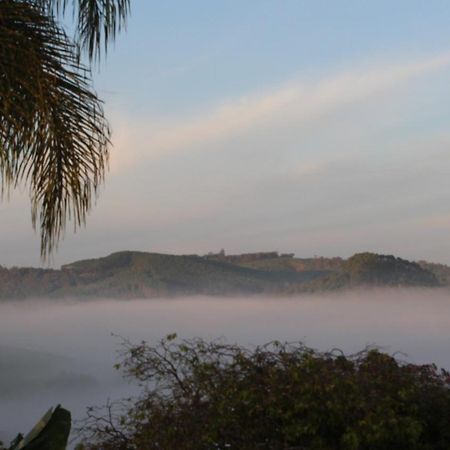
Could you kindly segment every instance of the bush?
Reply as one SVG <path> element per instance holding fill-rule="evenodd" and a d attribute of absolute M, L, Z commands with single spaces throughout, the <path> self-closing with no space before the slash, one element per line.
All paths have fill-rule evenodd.
<path fill-rule="evenodd" d="M 373 348 L 348 357 L 336 350 L 326 353 L 320 353 L 299 343 L 272 343 L 249 349 L 219 341 L 207 342 L 200 339 L 179 341 L 174 334 L 155 345 L 124 343 L 120 368 L 143 387 L 138 398 L 119 404 L 110 404 L 104 409 L 91 408 L 81 428 L 84 448 L 91 450 L 133 450 L 156 449 L 172 450 L 249 449 L 368 450 L 386 449 L 448 450 L 450 446 L 450 374 L 432 365 L 417 365 L 404 363 Z"/>

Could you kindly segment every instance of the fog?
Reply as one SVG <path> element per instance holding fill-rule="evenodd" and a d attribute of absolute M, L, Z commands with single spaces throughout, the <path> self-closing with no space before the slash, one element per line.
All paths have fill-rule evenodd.
<path fill-rule="evenodd" d="M 47 408 L 58 403 L 71 410 L 75 419 L 82 417 L 87 406 L 103 404 L 106 400 L 121 398 L 133 392 L 135 388 L 123 380 L 113 368 L 120 340 L 111 333 L 136 341 L 144 339 L 153 342 L 174 331 L 181 337 L 225 338 L 229 341 L 247 345 L 259 344 L 272 340 L 299 340 L 316 349 L 325 350 L 337 347 L 348 353 L 359 351 L 368 345 L 376 345 L 390 353 L 403 352 L 402 358 L 415 363 L 435 362 L 438 366 L 450 368 L 450 291 L 433 289 L 423 290 L 405 290 L 359 291 L 345 294 L 315 295 L 292 298 L 220 298 L 194 297 L 179 299 L 64 302 L 58 303 L 39 301 L 0 303 L 0 440 L 7 442 L 18 432 L 27 432 Z"/>

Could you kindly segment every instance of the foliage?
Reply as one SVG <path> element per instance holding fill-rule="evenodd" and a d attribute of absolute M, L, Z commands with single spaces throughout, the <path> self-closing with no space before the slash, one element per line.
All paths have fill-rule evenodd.
<path fill-rule="evenodd" d="M 92 88 L 89 68 L 81 60 L 82 50 L 86 50 L 89 61 L 97 57 L 124 24 L 129 11 L 129 0 L 1 0 L 0 5 L 0 176 L 4 193 L 24 182 L 29 184 L 32 207 L 32 219 L 34 227 L 39 223 L 41 234 L 41 253 L 45 257 L 56 245 L 68 219 L 73 219 L 75 226 L 82 225 L 90 209 L 99 185 L 103 179 L 108 161 L 109 127 L 104 116 L 101 102 Z M 61 23 L 70 3 L 73 7 L 76 33 L 72 38 Z"/>
<path fill-rule="evenodd" d="M 140 252 L 125 251 L 114 253 L 106 257 L 80 261 L 64 266 L 59 270 L 24 268 L 0 268 L 0 299 L 8 299 L 46 297 L 96 297 L 139 298 L 168 297 L 188 295 L 287 295 L 350 288 L 369 285 L 376 286 L 435 286 L 439 284 L 432 272 L 413 263 L 391 256 L 369 254 L 369 261 L 375 260 L 375 264 L 368 264 L 358 254 L 343 262 L 339 259 L 316 258 L 310 260 L 282 257 L 272 258 L 273 263 L 269 264 L 267 259 L 260 260 L 260 265 L 250 266 L 191 255 L 174 255 Z M 298 268 L 284 266 L 288 260 L 293 264 L 301 264 Z M 339 263 L 342 267 L 331 270 L 334 265 Z M 303 265 L 306 260 L 306 270 Z"/>
<path fill-rule="evenodd" d="M 51 408 L 24 438 L 21 433 L 15 438 L 8 449 L 5 449 L 0 441 L 0 450 L 65 450 L 66 448 L 71 428 L 71 415 L 69 411 L 58 405 L 55 409 Z"/>
<path fill-rule="evenodd" d="M 430 268 L 423 265 L 390 255 L 385 255 L 367 252 L 354 255 L 346 260 L 339 271 L 332 273 L 325 277 L 312 282 L 307 288 L 312 291 L 319 290 L 329 290 L 347 288 L 358 286 L 388 286 L 392 287 L 401 286 L 411 286 L 434 287 L 441 285 L 438 279 Z"/>
<path fill-rule="evenodd" d="M 23 450 L 65 450 L 66 448 L 71 428 L 71 415 L 69 411 L 59 406 L 54 410 L 50 419 L 41 432 L 22 447 Z"/>
<path fill-rule="evenodd" d="M 434 274 L 438 281 L 442 285 L 450 285 L 450 267 L 444 264 L 432 263 L 425 261 L 419 261 L 418 264 L 424 269 Z"/>
<path fill-rule="evenodd" d="M 403 363 L 391 356 L 372 348 L 352 356 L 346 356 L 336 350 L 326 353 L 317 352 L 299 343 L 271 343 L 251 349 L 218 341 L 208 342 L 198 339 L 179 341 L 171 334 L 154 347 L 142 341 L 138 346 L 125 341 L 120 366 L 126 376 L 137 381 L 143 389 L 140 396 L 116 408 L 112 403 L 105 409 L 91 408 L 81 427 L 83 444 L 78 447 L 88 450 L 176 449 L 183 450 L 238 449 L 371 450 L 404 449 L 419 450 L 442 450 L 450 448 L 450 378 L 449 373 L 432 365 L 416 365 Z"/>
<path fill-rule="evenodd" d="M 422 268 L 419 264 L 412 262 L 390 255 L 381 255 L 367 252 L 354 255 L 346 261 L 344 269 L 350 276 L 351 282 L 360 283 L 380 283 L 397 285 L 406 284 L 434 285 L 438 284 L 434 275 L 430 272 Z"/>
<path fill-rule="evenodd" d="M 344 260 L 339 257 L 328 258 L 316 256 L 312 258 L 295 258 L 295 253 L 285 253 L 280 254 L 276 251 L 268 252 L 259 252 L 229 255 L 227 256 L 223 250 L 219 253 L 209 253 L 203 257 L 209 260 L 221 261 L 244 267 L 273 272 L 294 272 L 317 271 L 325 272 L 341 270 Z"/>
<path fill-rule="evenodd" d="M 285 270 L 298 272 L 311 271 L 319 271 L 324 274 L 342 269 L 343 259 L 338 257 L 332 258 L 317 257 L 311 258 L 296 258 L 282 255 L 277 258 L 264 259 L 253 261 L 238 263 L 242 266 L 271 271 L 280 271 Z"/>
<path fill-rule="evenodd" d="M 289 272 L 269 272 L 242 267 L 228 263 L 208 260 L 198 256 L 169 255 L 139 252 L 117 252 L 106 257 L 76 262 L 62 267 L 62 270 L 49 270 L 26 268 L 0 269 L 0 298 L 20 298 L 45 296 L 60 297 L 66 296 L 81 297 L 117 297 L 122 298 L 191 295 L 229 295 L 273 293 L 285 292 L 287 286 L 309 280 L 316 274 Z"/>

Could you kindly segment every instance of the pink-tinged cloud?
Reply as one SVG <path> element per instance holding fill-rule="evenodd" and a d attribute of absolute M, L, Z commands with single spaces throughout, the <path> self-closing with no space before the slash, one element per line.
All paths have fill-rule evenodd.
<path fill-rule="evenodd" d="M 135 118 L 127 117 L 122 114 L 116 114 L 113 121 L 114 129 L 114 149 L 112 153 L 111 166 L 113 173 L 126 170 L 164 155 L 192 149 L 206 149 L 208 145 L 241 135 L 252 134 L 271 126 L 274 130 L 287 124 L 295 125 L 307 123 L 312 126 L 320 124 L 323 115 L 342 110 L 356 103 L 367 102 L 421 76 L 442 70 L 450 66 L 450 54 L 446 53 L 439 56 L 406 63 L 374 66 L 365 69 L 357 68 L 316 81 L 302 82 L 291 82 L 277 89 L 226 102 L 198 116 L 157 122 L 154 118 Z"/>

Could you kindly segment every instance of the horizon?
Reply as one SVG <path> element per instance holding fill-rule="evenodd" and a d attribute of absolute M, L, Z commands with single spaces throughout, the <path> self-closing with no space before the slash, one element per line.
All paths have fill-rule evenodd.
<path fill-rule="evenodd" d="M 411 261 L 423 260 L 450 264 L 450 133 L 448 125 L 450 118 L 450 4 L 439 1 L 398 1 L 394 8 L 388 0 L 363 4 L 355 0 L 335 4 L 312 2 L 230 1 L 214 5 L 204 0 L 156 2 L 133 0 L 130 23 L 94 74 L 95 87 L 102 99 L 113 130 L 110 171 L 85 227 L 73 234 L 71 224 L 49 264 L 40 261 L 38 233 L 32 232 L 27 188 L 14 191 L 0 204 L 3 220 L 0 226 L 1 266 L 57 267 L 75 261 L 110 254 L 121 248 L 176 254 L 204 253 L 224 247 L 230 253 L 249 253 L 272 247 L 283 253 L 347 257 L 365 251 L 396 255 Z"/>
<path fill-rule="evenodd" d="M 321 258 L 330 260 L 335 259 L 347 260 L 354 256 L 362 254 L 369 253 L 381 256 L 389 256 L 413 263 L 425 263 L 441 265 L 450 267 L 450 265 L 438 261 L 421 259 L 409 260 L 401 255 L 389 254 L 383 254 L 375 252 L 363 251 L 357 252 L 346 257 L 339 255 L 326 256 L 317 254 L 309 255 L 301 255 L 291 252 L 281 252 L 277 250 L 263 250 L 252 252 L 247 252 L 229 253 L 224 249 L 212 250 L 205 253 L 200 252 L 186 253 L 172 253 L 160 251 L 153 251 L 126 249 L 111 252 L 106 254 L 98 255 L 88 258 L 83 258 L 66 262 L 58 266 L 53 265 L 48 267 L 26 265 L 22 266 L 4 264 L 0 264 L 0 268 L 11 269 L 19 269 L 23 268 L 38 269 L 62 270 L 63 266 L 68 266 L 80 262 L 107 258 L 119 253 L 139 253 L 157 255 L 206 258 L 210 256 L 238 257 L 245 256 L 276 253 L 277 257 L 289 257 L 295 259 L 306 260 L 321 259 Z"/>

